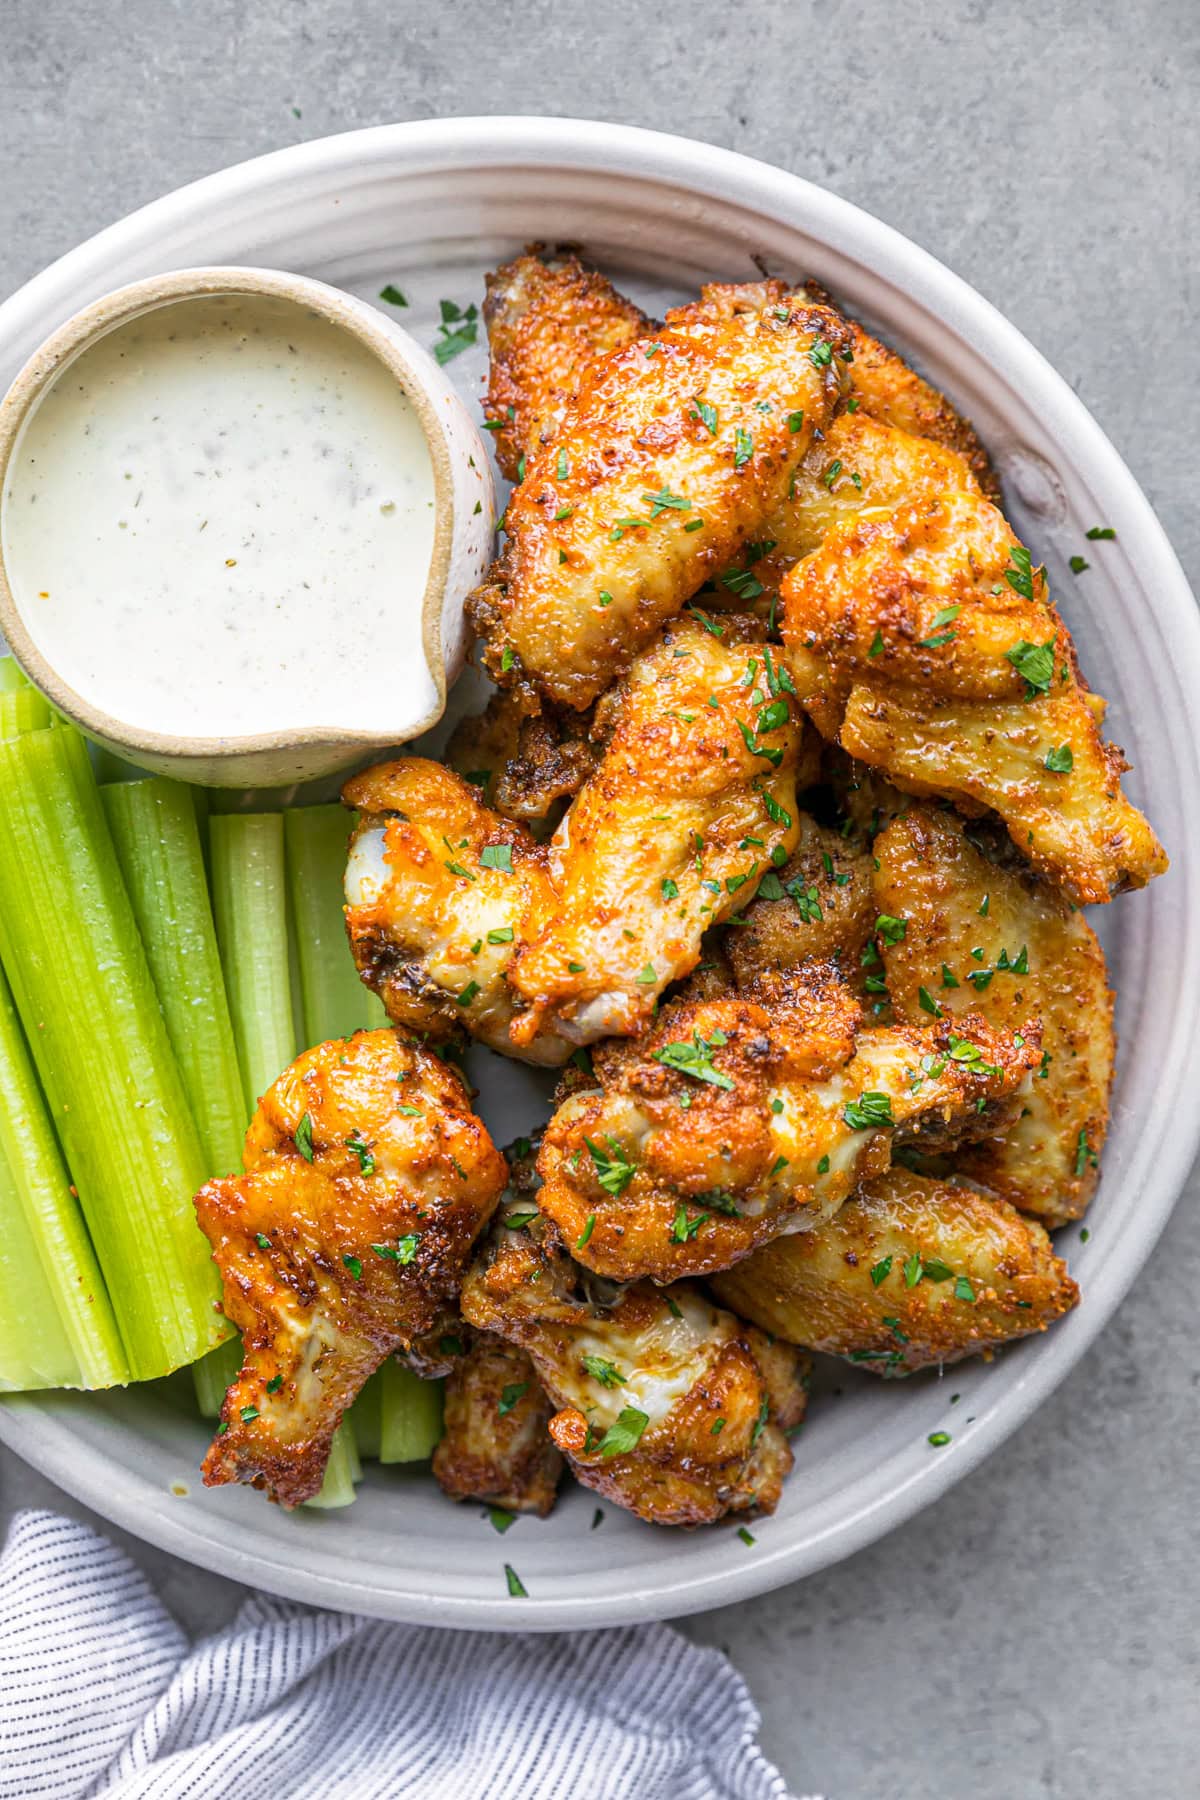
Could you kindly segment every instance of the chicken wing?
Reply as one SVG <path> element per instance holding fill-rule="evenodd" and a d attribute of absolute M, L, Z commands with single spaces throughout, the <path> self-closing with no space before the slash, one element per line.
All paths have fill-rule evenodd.
<path fill-rule="evenodd" d="M 548 698 L 583 710 L 605 689 L 711 574 L 725 568 L 782 500 L 815 432 L 826 428 L 842 401 L 842 354 L 851 345 L 843 323 L 828 310 L 783 304 L 760 312 L 738 313 L 702 337 L 668 328 L 588 365 L 577 401 L 551 444 L 534 456 L 506 508 L 506 548 L 488 578 L 467 603 L 474 629 L 485 640 L 484 663 L 501 686 L 527 682 Z"/>
<path fill-rule="evenodd" d="M 798 840 L 787 865 L 762 877 L 757 895 L 727 939 L 726 950 L 740 995 L 770 1007 L 774 998 L 787 990 L 790 972 L 804 961 L 834 959 L 848 980 L 858 972 L 877 913 L 872 887 L 871 856 L 855 849 L 842 834 L 819 825 L 808 813 L 800 812 Z"/>
<path fill-rule="evenodd" d="M 202 1466 L 205 1483 L 248 1482 L 290 1508 L 318 1491 L 333 1434 L 345 1410 L 382 1359 L 426 1331 L 460 1281 L 472 1247 L 503 1191 L 507 1167 L 469 1103 L 459 1076 L 430 1053 L 385 1029 L 325 1043 L 299 1057 L 263 1097 L 246 1137 L 243 1175 L 210 1181 L 196 1197 L 197 1216 L 222 1276 L 224 1311 L 242 1333 L 243 1365 L 224 1398 L 220 1426 Z"/>
<path fill-rule="evenodd" d="M 505 977 L 518 943 L 536 934 L 556 902 L 546 869 L 546 852 L 524 828 L 487 809 L 475 788 L 441 765 L 415 756 L 377 765 L 345 783 L 343 802 L 361 813 L 352 836 L 345 881 L 346 919 L 352 952 L 364 982 L 379 994 L 391 1019 L 409 1029 L 442 1038 L 463 1026 L 490 1047 L 513 1054 L 509 1030 L 517 1008 Z M 532 1062 L 555 1064 L 566 1060 L 571 1044 L 550 1032 L 527 1037 L 519 1053 Z"/>
<path fill-rule="evenodd" d="M 1096 702 L 1080 681 L 1070 637 L 1046 596 L 1045 581 L 996 508 L 971 488 L 946 489 L 936 479 L 881 519 L 863 517 L 831 528 L 819 548 L 797 565 L 783 580 L 784 638 L 799 697 L 823 735 L 913 794 L 946 797 L 969 810 L 994 809 L 1022 854 L 1079 903 L 1107 900 L 1126 887 L 1143 885 L 1166 866 L 1166 858 L 1146 821 L 1121 792 L 1122 754 L 1099 737 Z"/>
<path fill-rule="evenodd" d="M 595 717 L 597 709 L 582 713 L 544 703 L 530 707 L 529 696 L 518 690 L 496 690 L 482 714 L 465 717 L 455 729 L 446 747 L 446 763 L 479 789 L 487 804 L 504 817 L 535 827 L 545 825 L 561 801 L 571 798 L 596 769 L 603 751 L 604 734 Z"/>
<path fill-rule="evenodd" d="M 564 1463 L 547 1430 L 554 1408 L 541 1386 L 527 1352 L 487 1332 L 473 1333 L 464 1357 L 457 1359 L 446 1383 L 443 1436 L 433 1454 L 433 1472 L 442 1490 L 455 1500 L 474 1499 L 515 1512 L 532 1512 L 544 1517 L 552 1510 Z"/>
<path fill-rule="evenodd" d="M 956 1158 L 956 1167 L 1052 1227 L 1082 1215 L 1094 1188 L 1106 1129 L 1114 1059 L 1113 1002 L 1100 943 L 1080 912 L 1048 885 L 986 856 L 971 843 L 957 817 L 915 805 L 874 840 L 874 890 L 880 913 L 894 920 L 893 929 L 879 943 L 890 998 L 898 1016 L 913 1023 L 932 1013 L 954 1017 L 969 1009 L 981 1013 L 997 1028 L 1011 1030 L 1031 1015 L 1041 1021 L 1043 1059 L 1017 1121 L 1002 1136 L 975 1143 Z"/>
<path fill-rule="evenodd" d="M 523 461 L 552 440 L 575 401 L 589 363 L 622 347 L 651 331 L 651 322 L 602 275 L 584 267 L 572 253 L 547 254 L 537 245 L 487 276 L 483 313 L 489 339 L 489 385 L 487 406 L 497 461 L 506 479 L 520 481 Z"/>
<path fill-rule="evenodd" d="M 786 858 L 797 836 L 797 770 L 809 778 L 816 766 L 771 647 L 736 621 L 703 621 L 684 615 L 667 626 L 655 645 L 637 659 L 616 706 L 616 727 L 598 770 L 582 789 L 549 845 L 549 876 L 558 898 L 552 917 L 539 935 L 517 952 L 508 979 L 528 1007 L 511 1032 L 518 1045 L 547 1028 L 578 1043 L 637 1031 L 648 1022 L 664 988 L 696 965 L 703 932 L 749 901 L 766 872 Z"/>
<path fill-rule="evenodd" d="M 575 1265 L 535 1209 L 524 1204 L 525 1223 L 514 1230 L 499 1222 L 463 1284 L 463 1311 L 473 1324 L 524 1348 L 556 1409 L 549 1431 L 580 1482 L 650 1522 L 695 1526 L 747 1508 L 772 1511 L 793 1458 L 784 1433 L 804 1417 L 807 1360 L 790 1346 L 773 1344 L 686 1284 L 662 1290 L 645 1283 L 611 1291 Z"/>
<path fill-rule="evenodd" d="M 951 1182 L 934 1181 L 895 1166 L 849 1198 L 834 1217 L 813 1230 L 779 1239 L 711 1282 L 719 1299 L 755 1324 L 791 1342 L 848 1359 L 880 1374 L 897 1375 L 985 1352 L 1009 1340 L 1044 1330 L 1078 1302 L 1078 1290 L 1040 1223 L 1024 1219 L 1004 1201 Z"/>
<path fill-rule="evenodd" d="M 593 1055 L 599 1086 L 566 1095 L 550 1122 L 538 1157 L 541 1207 L 585 1266 L 617 1280 L 648 1276 L 659 1283 L 727 1268 L 775 1236 L 812 1227 L 833 1214 L 858 1183 L 888 1168 L 894 1141 L 938 1150 L 962 1137 L 991 1132 L 1016 1110 L 1040 1055 L 1036 1025 L 1014 1034 L 995 1031 L 975 1014 L 922 1027 L 861 1027 L 861 1009 L 834 965 L 809 962 L 792 973 L 787 994 L 774 994 L 770 1009 L 739 997 L 679 1003 L 666 1009 L 651 1031 L 634 1045 L 603 1046 Z"/>

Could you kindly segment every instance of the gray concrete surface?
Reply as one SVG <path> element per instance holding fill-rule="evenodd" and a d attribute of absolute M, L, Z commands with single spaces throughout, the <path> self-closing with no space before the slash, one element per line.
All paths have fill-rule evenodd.
<path fill-rule="evenodd" d="M 8 0 L 0 8 L 0 292 L 7 292 L 81 237 L 163 190 L 255 152 L 365 123 L 458 113 L 549 112 L 656 125 L 748 151 L 814 178 L 892 222 L 949 263 L 1005 311 L 1073 382 L 1145 485 L 1194 580 L 1200 575 L 1195 436 L 1200 217 L 1196 216 L 1200 10 L 1195 0 L 1146 0 L 1137 8 L 1072 0 L 848 0 L 694 1 L 689 8 L 531 0 L 518 9 L 466 0 L 443 8 L 401 0 Z M 795 1786 L 842 1800 L 1184 1799 L 1197 1793 L 1200 1576 L 1192 1540 L 1200 1463 L 1194 1323 L 1200 1264 L 1193 1181 L 1153 1261 L 1102 1343 L 1017 1439 L 924 1516 L 842 1567 L 758 1601 L 687 1624 L 694 1637 L 729 1648 L 764 1712 L 763 1742 Z M 131 1543 L 175 1612 L 196 1631 L 227 1617 L 239 1591 Z M 36 1501 L 73 1506 L 10 1458 L 0 1464 L 0 1508 Z"/>

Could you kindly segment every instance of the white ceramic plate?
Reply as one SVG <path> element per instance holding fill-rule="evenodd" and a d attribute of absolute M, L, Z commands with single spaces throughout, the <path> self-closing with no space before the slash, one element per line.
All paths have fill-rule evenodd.
<path fill-rule="evenodd" d="M 1175 861 L 1167 878 L 1097 914 L 1119 994 L 1120 1059 L 1113 1123 L 1086 1245 L 1073 1228 L 1058 1239 L 1085 1294 L 1080 1308 L 1043 1337 L 1011 1348 L 995 1361 L 887 1387 L 847 1370 L 839 1397 L 814 1404 L 778 1514 L 755 1525 L 753 1547 L 724 1527 L 689 1534 L 652 1529 L 608 1507 L 593 1530 L 594 1496 L 569 1486 L 550 1521 L 521 1520 L 500 1538 L 474 1505 L 453 1507 L 426 1476 L 373 1468 L 348 1512 L 288 1516 L 248 1490 L 203 1490 L 196 1473 L 205 1433 L 156 1391 L 23 1398 L 0 1406 L 0 1435 L 48 1476 L 125 1528 L 203 1566 L 285 1595 L 405 1620 L 506 1629 L 597 1626 L 693 1611 L 747 1597 L 845 1557 L 927 1505 L 1001 1442 L 1060 1381 L 1104 1325 L 1148 1254 L 1186 1177 L 1200 1130 L 1192 1087 L 1200 1039 L 1200 842 L 1189 822 L 1200 783 L 1200 626 L 1182 573 L 1139 487 L 1069 387 L 993 308 L 929 256 L 861 211 L 799 179 L 719 149 L 632 129 L 571 121 L 490 118 L 392 126 L 329 139 L 252 161 L 158 201 L 79 247 L 0 307 L 0 383 L 74 309 L 117 284 L 186 264 L 247 262 L 299 270 L 371 298 L 396 281 L 414 302 L 403 321 L 431 342 L 438 299 L 481 300 L 483 270 L 531 238 L 577 241 L 654 309 L 709 277 L 751 278 L 761 257 L 774 273 L 816 276 L 901 348 L 972 418 L 1000 466 L 1015 524 L 1049 569 L 1093 684 L 1111 697 L 1110 729 L 1135 764 L 1128 790 L 1149 813 Z M 503 1142 L 537 1118 L 537 1078 L 488 1057 L 483 1109 Z M 1092 570 L 1073 582 L 1065 563 L 1094 523 L 1115 527 L 1117 541 L 1087 546 Z M 483 345 L 450 365 L 463 393 L 478 400 L 484 367 Z M 529 1598 L 508 1598 L 503 1563 L 518 1570 Z M 928 1433 L 952 1431 L 950 1447 L 931 1449 Z"/>

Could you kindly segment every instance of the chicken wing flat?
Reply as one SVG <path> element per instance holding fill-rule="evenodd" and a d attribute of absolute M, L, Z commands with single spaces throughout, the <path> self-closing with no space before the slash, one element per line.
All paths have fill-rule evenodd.
<path fill-rule="evenodd" d="M 546 869 L 546 853 L 523 828 L 486 808 L 477 789 L 440 765 L 421 758 L 402 758 L 370 769 L 346 782 L 342 801 L 361 813 L 351 839 L 345 884 L 347 930 L 362 980 L 378 994 L 395 1023 L 440 1039 L 462 1027 L 493 1048 L 514 1054 L 508 1033 L 517 1008 L 505 976 L 518 943 L 536 935 L 555 902 Z M 565 1060 L 572 1047 L 557 1035 L 528 1036 L 519 1053 L 532 1062 L 556 1064 Z"/>
<path fill-rule="evenodd" d="M 1095 1186 L 1106 1129 L 1114 1059 L 1113 1002 L 1100 943 L 1080 912 L 1050 886 L 986 856 L 970 842 L 959 819 L 916 805 L 874 839 L 874 890 L 880 912 L 897 923 L 879 943 L 890 998 L 898 1016 L 912 1023 L 933 1012 L 953 1017 L 969 1010 L 984 1014 L 996 1028 L 1012 1030 L 1030 1016 L 1040 1019 L 1043 1058 L 1017 1121 L 1001 1136 L 977 1142 L 956 1156 L 957 1168 L 1052 1227 L 1082 1215 Z"/>
<path fill-rule="evenodd" d="M 784 1433 L 803 1419 L 808 1361 L 790 1345 L 774 1344 L 686 1284 L 663 1291 L 645 1283 L 609 1292 L 577 1267 L 528 1203 L 526 1223 L 513 1230 L 500 1222 L 467 1276 L 462 1303 L 466 1318 L 525 1350 L 555 1408 L 549 1432 L 580 1482 L 651 1523 L 697 1526 L 746 1509 L 773 1511 L 793 1459 Z"/>
<path fill-rule="evenodd" d="M 949 798 L 969 810 L 993 809 L 1024 856 L 1079 903 L 1106 901 L 1126 887 L 1143 885 L 1167 865 L 1149 824 L 1121 793 L 1122 754 L 1099 737 L 1096 701 L 1081 684 L 1070 637 L 1047 597 L 1044 580 L 998 510 L 971 488 L 946 489 L 936 480 L 882 518 L 862 518 L 832 527 L 819 547 L 783 579 L 784 638 L 799 697 L 823 735 L 912 794 Z"/>
<path fill-rule="evenodd" d="M 547 1430 L 554 1408 L 540 1385 L 532 1362 L 524 1350 L 489 1333 L 473 1333 L 465 1355 L 456 1360 L 445 1389 L 444 1434 L 433 1454 L 433 1473 L 443 1491 L 456 1500 L 473 1499 L 514 1512 L 531 1512 L 544 1517 L 552 1510 L 564 1463 Z"/>
<path fill-rule="evenodd" d="M 832 1215 L 859 1183 L 888 1168 L 896 1141 L 939 1150 L 963 1137 L 991 1131 L 1013 1114 L 1040 1058 L 1036 1025 L 1016 1035 L 997 1031 L 976 1015 L 915 1027 L 861 1027 L 861 1008 L 833 964 L 805 963 L 793 974 L 788 995 L 773 995 L 770 1010 L 738 996 L 669 1006 L 643 1040 L 593 1054 L 599 1085 L 564 1097 L 547 1128 L 538 1159 L 541 1208 L 586 1267 L 617 1280 L 648 1277 L 661 1283 L 727 1268 L 781 1233 L 809 1229 Z"/>
<path fill-rule="evenodd" d="M 1005 1202 L 950 1182 L 934 1181 L 895 1166 L 860 1189 L 829 1220 L 812 1231 L 781 1238 L 711 1282 L 718 1298 L 745 1318 L 788 1341 L 851 1360 L 876 1373 L 895 1376 L 934 1364 L 952 1363 L 1045 1328 L 1078 1303 L 1078 1290 L 1040 1223 L 1025 1219 Z"/>
<path fill-rule="evenodd" d="M 222 1277 L 224 1311 L 242 1333 L 243 1366 L 226 1394 L 217 1435 L 203 1462 L 205 1484 L 248 1482 L 290 1508 L 318 1491 L 335 1428 L 368 1377 L 385 1357 L 426 1331 L 461 1280 L 473 1243 L 499 1201 L 507 1173 L 503 1158 L 471 1109 L 460 1077 L 433 1055 L 383 1029 L 323 1044 L 299 1057 L 264 1096 L 247 1134 L 243 1176 L 210 1181 L 196 1196 L 196 1211 Z"/>
<path fill-rule="evenodd" d="M 469 617 L 485 643 L 484 664 L 502 687 L 526 681 L 544 696 L 581 710 L 591 704 L 709 577 L 728 566 L 782 500 L 815 432 L 826 428 L 841 403 L 849 337 L 842 322 L 826 309 L 783 304 L 760 311 L 736 313 L 702 336 L 668 328 L 589 364 L 577 402 L 550 445 L 533 456 L 506 509 L 506 548 L 487 580 L 468 601 Z"/>
<path fill-rule="evenodd" d="M 767 872 L 790 852 L 797 833 L 796 774 L 811 778 L 816 762 L 772 648 L 731 621 L 700 620 L 684 615 L 667 626 L 654 646 L 637 658 L 616 707 L 617 726 L 597 771 L 580 792 L 549 845 L 549 876 L 558 899 L 552 916 L 538 937 L 517 952 L 508 979 L 528 1008 L 512 1029 L 517 1044 L 548 1028 L 580 1044 L 643 1028 L 667 983 L 687 974 L 699 958 L 702 933 L 748 901 Z"/>
<path fill-rule="evenodd" d="M 489 339 L 489 383 L 487 409 L 498 465 L 508 481 L 520 481 L 523 461 L 552 440 L 577 397 L 587 365 L 650 332 L 652 323 L 602 275 L 586 268 L 573 253 L 545 254 L 540 246 L 534 246 L 487 277 L 483 314 Z"/>

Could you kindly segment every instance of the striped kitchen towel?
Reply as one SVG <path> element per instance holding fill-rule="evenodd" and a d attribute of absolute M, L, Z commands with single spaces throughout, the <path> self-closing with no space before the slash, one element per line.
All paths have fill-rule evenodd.
<path fill-rule="evenodd" d="M 696 1647 L 668 1627 L 655 1625 L 574 1635 L 475 1634 L 393 1625 L 254 1596 L 227 1630 L 192 1647 L 125 1554 L 87 1527 L 41 1510 L 18 1514 L 0 1562 L 0 1800 L 388 1800 L 397 1795 L 422 1800 L 790 1800 L 784 1780 L 756 1746 L 758 1715 L 744 1683 L 721 1652 Z"/>

